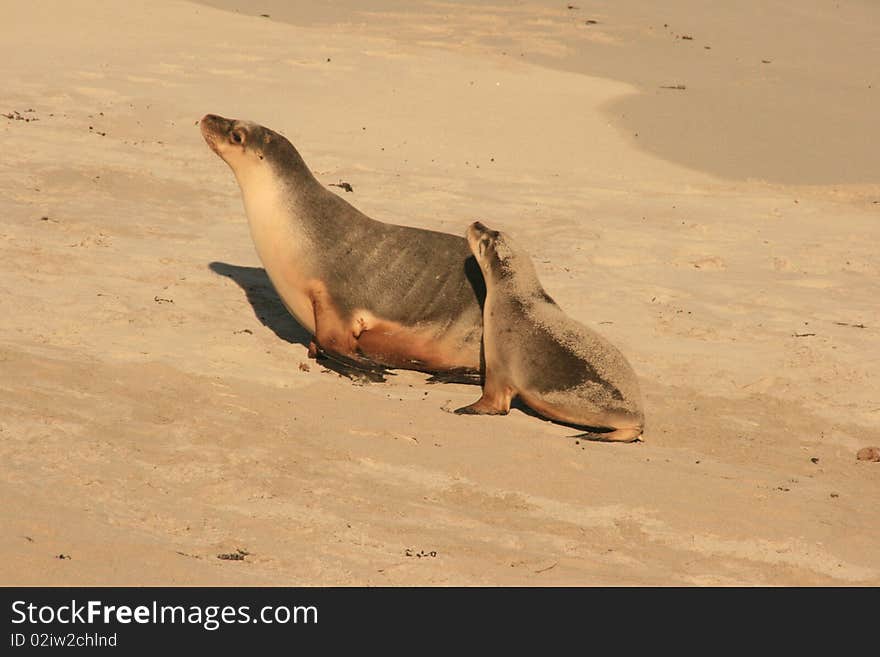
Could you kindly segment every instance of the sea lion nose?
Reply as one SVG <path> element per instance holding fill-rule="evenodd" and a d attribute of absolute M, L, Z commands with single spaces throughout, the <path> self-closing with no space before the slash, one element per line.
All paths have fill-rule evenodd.
<path fill-rule="evenodd" d="M 487 227 L 478 221 L 476 221 L 470 224 L 466 233 L 467 237 L 475 239 L 487 231 Z"/>
<path fill-rule="evenodd" d="M 224 127 L 232 122 L 230 120 L 218 115 L 212 114 L 207 114 L 199 121 L 200 125 L 218 128 Z"/>

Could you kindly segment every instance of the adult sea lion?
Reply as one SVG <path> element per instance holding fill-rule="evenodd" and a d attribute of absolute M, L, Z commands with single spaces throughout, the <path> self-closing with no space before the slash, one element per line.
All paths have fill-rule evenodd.
<path fill-rule="evenodd" d="M 258 254 L 283 303 L 300 324 L 314 336 L 309 354 L 319 351 L 365 367 L 378 366 L 447 373 L 472 379 L 480 375 L 483 280 L 465 239 L 449 234 L 372 220 L 318 182 L 292 144 L 280 134 L 258 124 L 208 114 L 200 120 L 200 129 L 207 144 L 230 166 L 240 187 L 251 233 Z"/>
<path fill-rule="evenodd" d="M 485 375 L 482 397 L 474 404 L 455 410 L 459 414 L 507 414 L 512 398 L 518 395 L 524 403 L 545 417 L 566 423 L 605 431 L 587 433 L 582 436 L 600 440 L 628 442 L 637 439 L 643 431 L 644 421 L 639 385 L 634 371 L 621 353 L 603 337 L 567 316 L 541 286 L 529 256 L 517 247 L 508 236 L 475 222 L 468 229 L 467 240 L 485 278 L 486 296 L 483 311 L 483 342 L 485 361 Z"/>

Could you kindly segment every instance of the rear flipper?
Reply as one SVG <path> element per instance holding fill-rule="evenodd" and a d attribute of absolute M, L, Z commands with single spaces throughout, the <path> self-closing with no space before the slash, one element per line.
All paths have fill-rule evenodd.
<path fill-rule="evenodd" d="M 458 414 L 487 415 L 508 415 L 509 409 L 498 408 L 496 405 L 485 401 L 482 397 L 480 400 L 470 405 L 456 409 L 453 413 Z"/>
<path fill-rule="evenodd" d="M 644 429 L 644 420 L 641 412 L 629 412 L 617 410 L 586 409 L 581 405 L 570 405 L 550 404 L 539 395 L 525 395 L 521 393 L 520 397 L 527 405 L 545 418 L 571 426 L 578 429 L 585 429 L 584 433 L 572 437 L 603 442 L 632 442 L 640 438 Z"/>
<path fill-rule="evenodd" d="M 314 359 L 321 365 L 353 381 L 358 382 L 382 383 L 386 381 L 385 377 L 394 375 L 388 369 L 378 364 L 351 359 L 345 356 L 325 351 L 313 341 L 309 345 L 308 357 Z"/>
<path fill-rule="evenodd" d="M 595 432 L 589 431 L 571 437 L 600 442 L 634 442 L 641 438 L 643 431 L 642 427 L 633 427 L 631 428 L 623 428 L 614 430 L 607 432 Z"/>

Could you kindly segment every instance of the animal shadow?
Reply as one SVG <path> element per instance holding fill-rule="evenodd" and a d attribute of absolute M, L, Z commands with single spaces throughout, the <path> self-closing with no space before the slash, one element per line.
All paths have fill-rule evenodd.
<path fill-rule="evenodd" d="M 217 261 L 209 263 L 209 268 L 215 273 L 231 279 L 243 290 L 258 320 L 279 338 L 289 343 L 301 345 L 308 348 L 312 338 L 311 334 L 297 322 L 295 318 L 288 312 L 263 268 L 239 266 Z M 384 382 L 387 376 L 393 373 L 381 368 L 369 369 L 319 352 L 317 359 L 318 364 L 358 383 L 375 382 Z"/>

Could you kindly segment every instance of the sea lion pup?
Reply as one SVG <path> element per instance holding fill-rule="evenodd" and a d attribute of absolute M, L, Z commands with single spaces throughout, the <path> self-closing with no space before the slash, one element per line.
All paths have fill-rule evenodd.
<path fill-rule="evenodd" d="M 640 437 L 644 424 L 640 390 L 635 373 L 622 354 L 603 337 L 567 316 L 541 286 L 529 256 L 517 247 L 508 236 L 475 222 L 467 230 L 468 243 L 482 271 L 487 286 L 483 314 L 483 338 L 485 369 L 482 397 L 474 404 L 455 410 L 459 414 L 508 414 L 512 398 L 518 395 L 524 403 L 545 417 L 568 424 L 607 431 L 585 433 L 583 437 L 607 441 L 632 441 Z"/>
<path fill-rule="evenodd" d="M 283 303 L 300 324 L 314 336 L 309 352 L 313 357 L 319 351 L 362 366 L 416 369 L 471 381 L 478 377 L 480 368 L 483 280 L 463 237 L 372 220 L 318 182 L 292 144 L 280 134 L 257 124 L 208 114 L 200 120 L 200 130 L 209 147 L 231 167 L 240 187 L 251 233 L 258 254 Z"/>

